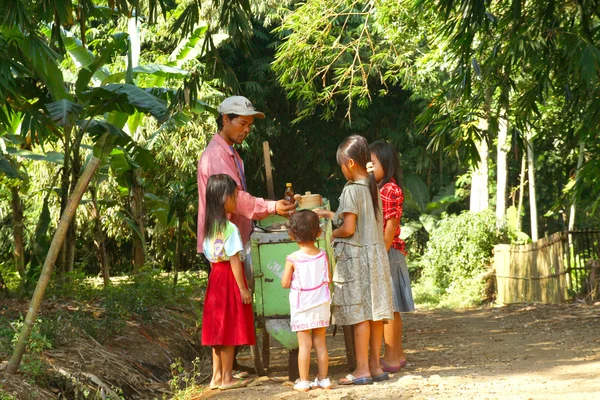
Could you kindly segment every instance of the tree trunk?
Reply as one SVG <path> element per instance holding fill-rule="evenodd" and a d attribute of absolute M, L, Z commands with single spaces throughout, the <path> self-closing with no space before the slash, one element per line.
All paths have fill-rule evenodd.
<path fill-rule="evenodd" d="M 510 148 L 510 144 L 508 141 L 508 123 L 505 110 L 500 111 L 498 135 L 497 150 L 497 187 L 496 210 L 497 226 L 502 226 L 505 224 L 506 216 L 506 204 L 507 182 L 508 169 L 507 166 L 507 155 Z"/>
<path fill-rule="evenodd" d="M 0 269 L 0 291 L 7 293 L 8 291 L 8 289 L 2 274 Z"/>
<path fill-rule="evenodd" d="M 427 186 L 430 192 L 432 191 L 432 165 L 433 163 L 431 159 L 430 159 L 428 164 L 427 181 Z"/>
<path fill-rule="evenodd" d="M 134 233 L 133 238 L 133 249 L 134 273 L 138 272 L 144 265 L 146 260 L 145 227 L 146 221 L 144 207 L 144 190 L 140 183 L 141 171 L 137 169 L 132 172 L 132 181 L 130 206 L 134 222 L 138 232 Z M 141 42 L 140 37 L 140 29 L 137 15 L 128 19 L 128 30 L 130 43 L 130 47 L 128 53 L 128 58 L 131 68 L 137 67 L 139 64 Z M 130 131 L 128 123 L 124 130 L 130 133 L 134 140 L 139 141 L 137 129 Z M 126 77 L 126 80 L 132 80 L 134 77 Z M 132 84 L 135 82 L 127 82 Z"/>
<path fill-rule="evenodd" d="M 108 286 L 110 283 L 110 279 L 108 259 L 105 242 L 105 237 L 102 228 L 100 214 L 97 202 L 97 188 L 94 187 L 90 189 L 92 200 L 92 217 L 94 220 L 94 243 L 97 249 L 97 255 L 100 266 L 101 272 L 103 278 L 104 286 Z"/>
<path fill-rule="evenodd" d="M 521 167 L 519 193 L 518 205 L 517 209 L 517 213 L 516 230 L 521 232 L 522 222 L 521 215 L 523 206 L 523 202 L 525 185 L 526 178 L 525 176 L 527 168 L 526 169 L 527 162 L 527 158 L 524 153 L 522 157 Z"/>
<path fill-rule="evenodd" d="M 527 143 L 528 172 L 529 188 L 530 212 L 531 226 L 531 235 L 532 241 L 536 242 L 539 238 L 538 233 L 538 224 L 537 205 L 536 200 L 535 177 L 534 154 L 533 144 L 531 143 L 532 137 L 528 134 Z"/>
<path fill-rule="evenodd" d="M 444 179 L 443 157 L 443 146 L 440 146 L 439 151 L 439 162 L 440 178 L 440 182 L 442 183 L 445 182 Z M 441 186 L 443 184 L 439 185 Z"/>
<path fill-rule="evenodd" d="M 178 277 L 178 272 L 180 271 L 181 257 L 182 230 L 183 220 L 184 216 L 179 216 L 178 221 L 177 233 L 176 240 L 176 244 L 174 260 L 173 268 L 174 274 L 174 285 L 177 285 Z"/>
<path fill-rule="evenodd" d="M 13 255 L 16 269 L 21 279 L 25 278 L 24 230 L 23 219 L 23 207 L 19 191 L 19 187 L 13 186 L 11 190 L 12 197 L 11 202 L 13 218 L 13 224 L 14 246 Z"/>
<path fill-rule="evenodd" d="M 70 180 L 71 174 L 70 170 L 71 168 L 70 164 L 71 142 L 71 128 L 67 125 L 64 130 L 64 156 L 61 180 L 61 188 L 60 195 L 61 199 L 60 206 L 60 214 L 63 215 L 65 211 L 69 197 Z M 65 241 L 62 246 L 57 264 L 57 272 L 63 274 L 66 270 L 68 249 L 67 248 L 67 241 Z"/>
<path fill-rule="evenodd" d="M 133 184 L 131 190 L 131 210 L 133 218 L 137 231 L 133 236 L 133 250 L 134 272 L 138 271 L 144 266 L 146 258 L 145 239 L 145 225 L 144 196 L 144 192 L 143 188 L 139 183 L 139 178 L 142 173 L 138 170 L 133 171 Z"/>
<path fill-rule="evenodd" d="M 76 252 L 77 235 L 77 224 L 76 211 L 68 230 L 66 244 L 66 262 L 64 271 L 68 273 L 73 271 Z M 80 147 L 83 136 L 83 131 L 78 130 L 72 148 L 73 157 L 72 161 L 70 187 L 69 193 L 73 193 L 75 187 L 81 170 L 81 166 Z"/>
<path fill-rule="evenodd" d="M 92 157 L 89 162 L 84 172 L 80 178 L 60 220 L 49 249 L 36 287 L 21 331 L 13 353 L 6 369 L 7 374 L 13 374 L 18 370 L 32 328 L 35 321 L 55 264 L 62 245 L 66 237 L 68 228 L 83 195 L 100 164 L 100 159 Z"/>
<path fill-rule="evenodd" d="M 585 143 L 580 143 L 579 153 L 577 165 L 577 169 L 575 175 L 575 181 L 579 180 L 579 171 L 582 166 L 584 157 L 585 147 Z M 573 230 L 575 226 L 576 206 L 576 200 L 574 200 L 570 208 L 568 228 L 569 232 Z"/>
<path fill-rule="evenodd" d="M 128 29 L 130 44 L 131 66 L 136 68 L 139 64 L 139 60 L 141 47 L 140 32 L 140 28 L 138 19 L 137 15 L 128 19 Z"/>
<path fill-rule="evenodd" d="M 470 211 L 475 212 L 479 212 L 488 209 L 489 205 L 488 169 L 488 156 L 489 150 L 485 138 L 484 138 L 476 144 L 480 160 L 480 161 L 476 167 L 472 170 L 472 177 L 470 203 Z M 487 121 L 480 119 L 479 126 L 481 130 L 487 130 Z"/>

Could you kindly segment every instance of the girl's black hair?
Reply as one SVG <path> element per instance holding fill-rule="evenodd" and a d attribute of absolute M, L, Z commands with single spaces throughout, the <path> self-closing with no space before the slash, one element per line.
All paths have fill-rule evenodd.
<path fill-rule="evenodd" d="M 370 144 L 370 152 L 376 155 L 384 171 L 384 176 L 379 184 L 379 189 L 387 183 L 393 178 L 394 178 L 398 186 L 402 186 L 402 169 L 398 153 L 392 144 L 381 139 Z"/>
<path fill-rule="evenodd" d="M 225 114 L 219 114 L 219 115 L 216 120 L 218 129 L 218 131 L 221 131 L 223 127 L 223 115 Z M 230 114 L 226 114 L 228 117 L 230 121 L 231 121 L 240 115 L 232 113 L 231 113 Z"/>
<path fill-rule="evenodd" d="M 355 163 L 363 168 L 366 168 L 366 164 L 371 161 L 369 146 L 367 140 L 363 137 L 359 135 L 352 135 L 345 139 L 338 147 L 336 157 L 337 161 L 340 166 L 345 165 L 348 160 L 352 159 Z M 376 219 L 380 219 L 378 217 L 380 209 L 378 200 L 379 192 L 373 172 L 369 172 L 368 175 L 369 187 L 372 199 Z"/>
<path fill-rule="evenodd" d="M 205 228 L 205 237 L 210 237 L 224 229 L 227 223 L 227 214 L 225 210 L 225 205 L 227 201 L 235 192 L 237 185 L 233 178 L 226 174 L 211 175 L 208 179 L 206 190 L 206 203 Z"/>
<path fill-rule="evenodd" d="M 302 243 L 315 242 L 320 232 L 319 216 L 311 210 L 299 210 L 291 216 L 287 226 L 295 241 Z"/>

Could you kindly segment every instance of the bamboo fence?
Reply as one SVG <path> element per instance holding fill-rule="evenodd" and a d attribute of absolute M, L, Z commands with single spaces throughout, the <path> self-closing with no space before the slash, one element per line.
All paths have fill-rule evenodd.
<path fill-rule="evenodd" d="M 559 303 L 564 302 L 568 297 L 567 275 L 570 269 L 565 264 L 565 252 L 567 237 L 567 232 L 558 232 L 550 236 L 533 243 L 521 246 L 513 246 L 505 244 L 495 245 L 494 250 L 494 261 L 496 274 L 497 292 L 497 298 L 498 302 L 506 304 L 526 302 Z"/>

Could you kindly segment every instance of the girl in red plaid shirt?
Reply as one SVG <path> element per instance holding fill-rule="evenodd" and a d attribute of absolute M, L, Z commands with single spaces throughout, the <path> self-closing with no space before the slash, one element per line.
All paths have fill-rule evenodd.
<path fill-rule="evenodd" d="M 384 325 L 385 356 L 379 360 L 383 370 L 387 372 L 397 372 L 406 365 L 406 358 L 402 346 L 402 325 L 401 312 L 409 312 L 414 311 L 414 303 L 411 290 L 409 274 L 405 257 L 406 253 L 404 241 L 400 237 L 400 220 L 402 215 L 403 193 L 399 186 L 401 175 L 401 169 L 398 155 L 396 149 L 389 143 L 382 141 L 376 141 L 370 145 L 371 159 L 374 169 L 374 174 L 379 188 L 382 202 L 384 226 L 384 236 L 385 244 L 388 255 L 393 284 L 392 288 L 394 304 L 394 320 Z"/>

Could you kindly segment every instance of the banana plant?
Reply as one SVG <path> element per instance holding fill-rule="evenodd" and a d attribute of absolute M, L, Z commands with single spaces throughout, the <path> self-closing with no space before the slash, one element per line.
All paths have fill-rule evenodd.
<path fill-rule="evenodd" d="M 436 230 L 442 213 L 452 204 L 457 202 L 461 199 L 455 195 L 454 182 L 441 189 L 439 193 L 432 198 L 426 185 L 419 177 L 412 175 L 404 176 L 404 184 L 405 188 L 404 193 L 405 198 L 404 203 L 404 217 L 408 221 L 402 224 L 401 237 L 404 241 L 409 238 L 416 232 L 423 229 L 430 235 Z"/>

